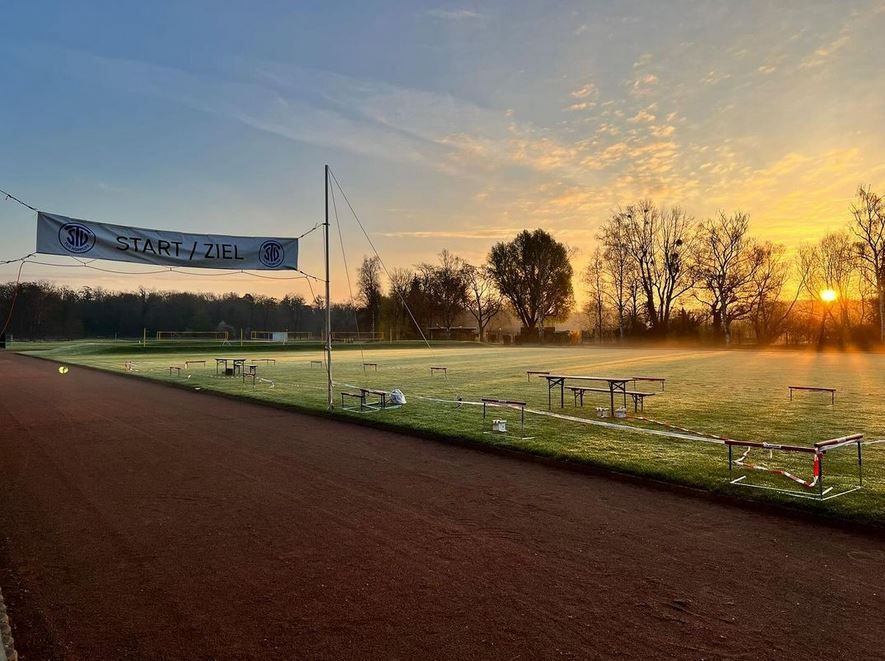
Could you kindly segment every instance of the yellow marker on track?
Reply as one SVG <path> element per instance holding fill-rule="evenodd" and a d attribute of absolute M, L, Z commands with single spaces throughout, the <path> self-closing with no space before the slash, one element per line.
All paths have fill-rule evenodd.
<path fill-rule="evenodd" d="M 58 368 L 58 372 L 61 374 L 66 374 L 69 372 L 69 368 L 65 366 L 61 366 Z"/>

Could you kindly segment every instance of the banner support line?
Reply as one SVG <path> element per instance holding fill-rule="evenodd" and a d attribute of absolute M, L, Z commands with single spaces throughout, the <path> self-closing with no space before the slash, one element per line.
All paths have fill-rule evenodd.
<path fill-rule="evenodd" d="M 331 352 L 331 311 L 330 288 L 330 248 L 329 237 L 330 233 L 329 210 L 329 167 L 327 163 L 324 168 L 324 186 L 325 208 L 324 231 L 325 265 L 325 311 L 326 345 L 325 349 L 327 373 L 327 408 L 330 412 L 333 408 L 333 394 Z"/>

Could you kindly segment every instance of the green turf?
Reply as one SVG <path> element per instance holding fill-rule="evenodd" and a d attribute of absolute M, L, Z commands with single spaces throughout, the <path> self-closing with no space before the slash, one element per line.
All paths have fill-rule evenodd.
<path fill-rule="evenodd" d="M 398 348 L 373 345 L 334 352 L 335 405 L 340 406 L 340 391 L 355 386 L 404 390 L 409 403 L 400 409 L 359 413 L 339 410 L 339 415 L 383 425 L 491 444 L 666 480 L 749 498 L 780 502 L 846 518 L 885 524 L 885 444 L 865 447 L 864 489 L 826 502 L 801 500 L 773 492 L 729 486 L 725 448 L 718 445 L 644 435 L 628 429 L 609 429 L 527 413 L 526 440 L 520 437 L 517 412 L 495 410 L 490 417 L 507 419 L 510 434 L 492 434 L 490 419 L 483 425 L 481 407 L 432 401 L 424 398 L 477 400 L 484 396 L 525 400 L 535 409 L 547 409 L 547 391 L 543 378 L 527 382 L 526 369 L 541 369 L 559 373 L 613 376 L 651 375 L 667 377 L 666 392 L 659 392 L 659 384 L 640 383 L 638 389 L 657 392 L 646 402 L 646 417 L 697 430 L 741 439 L 803 445 L 860 431 L 869 441 L 885 437 L 882 399 L 885 394 L 885 355 L 768 351 L 728 351 L 684 349 L 556 348 L 485 347 L 473 345 Z M 321 348 L 311 344 L 284 350 L 273 345 L 238 347 L 201 346 L 149 347 L 109 342 L 75 342 L 41 347 L 14 347 L 69 363 L 89 365 L 120 372 L 123 360 L 132 359 L 138 376 L 318 410 L 325 409 L 325 371 L 308 363 L 322 358 Z M 214 356 L 276 357 L 276 367 L 258 364 L 258 375 L 274 382 L 255 385 L 215 375 Z M 811 477 L 811 457 L 755 451 L 751 459 Z M 850 447 L 827 456 L 825 464 L 832 485 L 849 485 L 855 465 Z M 594 420 L 594 406 L 608 404 L 608 395 L 587 395 L 585 409 L 574 409 L 567 391 L 566 409 L 553 412 Z M 797 393 L 791 403 L 786 392 L 789 384 L 823 385 L 838 388 L 836 405 L 823 393 Z M 750 477 L 756 483 L 804 490 L 786 479 L 755 472 Z M 189 358 L 209 360 L 206 367 L 197 366 L 171 377 L 168 368 Z M 447 365 L 448 376 L 430 374 L 429 365 Z M 362 362 L 378 362 L 378 372 L 363 369 Z M 660 428 L 634 419 L 626 424 Z"/>

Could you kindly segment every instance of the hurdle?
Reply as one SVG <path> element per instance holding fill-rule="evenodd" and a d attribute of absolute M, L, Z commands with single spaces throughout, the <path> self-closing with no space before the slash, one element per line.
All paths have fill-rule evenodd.
<path fill-rule="evenodd" d="M 527 404 L 525 401 L 515 400 L 510 400 L 487 397 L 481 398 L 483 413 L 483 422 L 486 419 L 488 407 L 497 407 L 513 409 L 520 411 L 520 417 L 522 440 L 528 440 L 535 437 L 526 437 L 524 429 L 525 427 L 525 412 Z"/>
<path fill-rule="evenodd" d="M 316 366 L 324 367 L 326 363 L 322 360 L 310 360 L 309 363 L 310 368 L 312 368 Z"/>
<path fill-rule="evenodd" d="M 730 477 L 736 466 L 752 471 L 766 472 L 770 474 L 782 476 L 800 485 L 805 491 L 761 484 L 750 483 L 749 472 L 729 481 L 732 485 L 773 491 L 794 497 L 819 500 L 829 500 L 861 489 L 863 485 L 863 434 L 857 433 L 815 443 L 814 447 L 751 441 L 739 441 L 731 439 L 722 439 L 728 450 L 728 468 Z M 825 486 L 825 458 L 829 452 L 853 445 L 856 446 L 856 483 L 843 486 L 836 485 Z M 754 464 L 749 461 L 749 454 L 754 449 L 768 450 L 771 459 L 775 451 L 812 456 L 812 479 L 804 479 L 786 469 L 771 467 L 763 463 Z M 733 450 L 735 446 L 746 449 L 739 458 L 734 459 Z"/>
<path fill-rule="evenodd" d="M 790 385 L 788 385 L 789 395 L 789 400 L 793 402 L 793 395 L 794 391 L 801 391 L 820 392 L 829 393 L 831 396 L 831 404 L 835 405 L 836 388 L 830 387 Z"/>
<path fill-rule="evenodd" d="M 206 365 L 206 360 L 186 360 L 185 362 L 184 360 L 185 368 L 186 369 L 190 369 L 190 366 L 193 365 L 200 364 L 204 366 Z"/>
<path fill-rule="evenodd" d="M 447 367 L 443 366 L 430 366 L 430 373 L 432 377 L 436 372 L 442 372 L 447 378 Z"/>

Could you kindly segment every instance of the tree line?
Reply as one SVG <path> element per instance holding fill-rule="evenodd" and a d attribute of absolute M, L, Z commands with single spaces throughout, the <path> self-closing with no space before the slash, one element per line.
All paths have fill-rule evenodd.
<path fill-rule="evenodd" d="M 702 335 L 729 345 L 737 332 L 758 344 L 770 344 L 779 340 L 797 343 L 822 342 L 830 338 L 841 343 L 865 344 L 885 341 L 885 203 L 870 187 L 860 187 L 849 209 L 846 226 L 830 232 L 815 243 L 802 243 L 796 256 L 789 257 L 783 245 L 751 236 L 749 215 L 741 212 L 725 213 L 696 222 L 677 206 L 664 210 L 648 199 L 615 211 L 604 223 L 584 276 L 588 295 L 587 315 L 591 329 L 598 340 L 613 334 L 620 338 L 638 334 L 664 338 L 673 333 Z"/>
<path fill-rule="evenodd" d="M 729 344 L 737 342 L 810 344 L 831 341 L 859 344 L 885 342 L 885 203 L 870 187 L 860 187 L 847 213 L 846 225 L 813 243 L 802 244 L 796 255 L 789 255 L 783 245 L 752 236 L 749 215 L 735 210 L 697 221 L 679 206 L 665 207 L 645 199 L 614 210 L 603 222 L 588 264 L 581 275 L 586 304 L 576 311 L 573 261 L 575 252 L 543 229 L 524 230 L 511 240 L 493 244 L 483 264 L 472 264 L 444 249 L 433 262 L 388 269 L 377 256 L 365 257 L 357 270 L 354 299 L 333 305 L 333 330 L 365 333 L 396 340 L 451 336 L 460 325 L 475 328 L 479 340 L 485 340 L 491 326 L 507 328 L 527 341 L 544 341 L 544 328 L 580 312 L 586 337 L 598 342 L 682 338 Z M 322 334 L 324 301 L 292 294 L 279 298 L 247 294 L 219 295 L 156 291 L 114 292 L 88 287 L 75 290 L 45 282 L 0 285 L 0 323 L 7 317 L 11 302 L 16 301 L 7 332 L 19 337 L 139 337 L 144 328 L 155 330 L 228 331 L 232 337 L 254 330 L 285 330 Z"/>

